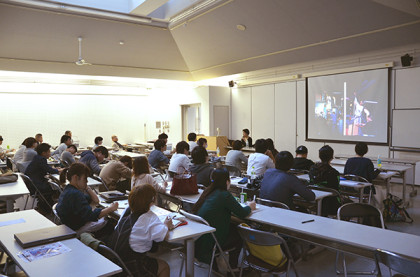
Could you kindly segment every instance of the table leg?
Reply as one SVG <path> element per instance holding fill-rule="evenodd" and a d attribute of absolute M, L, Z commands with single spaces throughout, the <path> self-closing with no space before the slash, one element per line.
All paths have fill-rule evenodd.
<path fill-rule="evenodd" d="M 403 189 L 402 193 L 403 205 L 407 208 L 409 203 L 406 204 L 406 176 L 405 171 L 403 171 L 401 172 L 403 183 Z"/>
<path fill-rule="evenodd" d="M 322 208 L 322 199 L 319 199 L 317 202 L 317 215 L 321 216 Z"/>
<path fill-rule="evenodd" d="M 359 203 L 362 203 L 363 201 L 363 197 L 364 187 L 360 187 L 362 188 L 359 188 Z"/>
<path fill-rule="evenodd" d="M 185 276 L 188 277 L 193 277 L 194 275 L 194 240 L 192 239 L 187 239 L 186 242 L 186 261 Z"/>
<path fill-rule="evenodd" d="M 14 210 L 14 200 L 12 199 L 7 199 L 6 202 L 6 209 L 8 213 L 11 212 L 15 211 Z"/>

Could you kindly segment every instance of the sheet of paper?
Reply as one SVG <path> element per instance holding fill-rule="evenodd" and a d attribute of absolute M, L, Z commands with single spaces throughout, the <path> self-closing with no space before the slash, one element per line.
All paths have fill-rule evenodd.
<path fill-rule="evenodd" d="M 0 223 L 0 227 L 11 225 L 17 224 L 20 223 L 25 223 L 26 221 L 22 218 L 13 220 L 5 221 L 1 221 Z"/>
<path fill-rule="evenodd" d="M 38 260 L 47 258 L 65 253 L 69 252 L 72 250 L 60 242 L 56 242 L 54 243 L 48 244 L 31 248 L 23 250 L 18 253 L 18 257 L 25 261 L 26 262 L 30 262 Z"/>

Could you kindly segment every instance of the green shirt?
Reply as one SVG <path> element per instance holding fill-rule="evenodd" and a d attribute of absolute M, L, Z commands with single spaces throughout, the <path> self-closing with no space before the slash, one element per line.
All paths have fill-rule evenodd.
<path fill-rule="evenodd" d="M 250 214 L 251 210 L 249 206 L 243 207 L 237 202 L 229 191 L 216 190 L 209 195 L 207 197 L 197 214 L 208 222 L 212 227 L 216 228 L 215 236 L 222 247 L 226 242 L 229 233 L 231 216 L 232 213 L 240 218 L 244 218 Z M 214 244 L 211 234 L 207 234 L 200 237 L 195 244 L 196 258 L 201 261 L 209 264 L 211 260 L 211 255 Z"/>

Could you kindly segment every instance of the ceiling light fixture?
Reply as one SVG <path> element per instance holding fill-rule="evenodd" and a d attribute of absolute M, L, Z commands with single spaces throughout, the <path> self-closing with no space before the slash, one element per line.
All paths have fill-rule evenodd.
<path fill-rule="evenodd" d="M 239 25 L 236 25 L 236 28 L 241 31 L 245 31 L 246 30 L 246 26 L 241 24 L 237 24 Z"/>

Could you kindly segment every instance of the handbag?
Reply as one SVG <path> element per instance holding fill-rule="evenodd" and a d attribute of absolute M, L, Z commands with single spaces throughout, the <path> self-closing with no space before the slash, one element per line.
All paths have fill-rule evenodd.
<path fill-rule="evenodd" d="M 172 186 L 170 192 L 170 194 L 175 195 L 189 195 L 198 194 L 198 189 L 196 175 L 194 175 L 190 172 L 188 171 L 184 171 L 184 173 L 175 175 L 172 182 Z"/>
<path fill-rule="evenodd" d="M 384 206 L 383 215 L 385 221 L 392 222 L 402 222 L 411 223 L 414 221 L 413 220 L 408 213 L 404 207 L 402 199 L 401 199 L 396 196 L 389 193 L 384 201 L 383 199 Z"/>
<path fill-rule="evenodd" d="M 5 184 L 15 182 L 18 180 L 18 176 L 15 174 L 9 174 L 5 173 L 7 174 L 0 175 L 0 184 Z"/>

